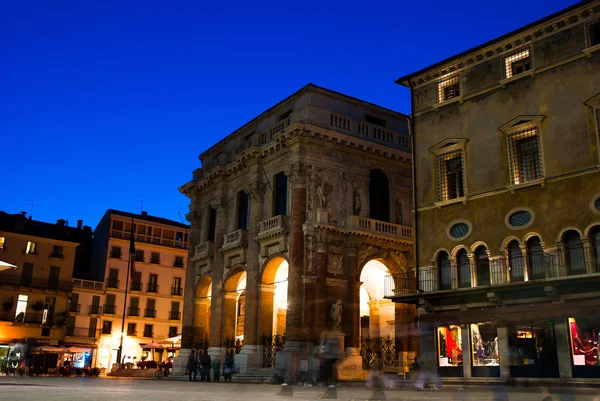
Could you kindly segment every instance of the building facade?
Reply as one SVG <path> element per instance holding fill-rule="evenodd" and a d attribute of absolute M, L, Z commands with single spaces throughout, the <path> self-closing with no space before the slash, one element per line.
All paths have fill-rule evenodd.
<path fill-rule="evenodd" d="M 383 298 L 383 276 L 406 271 L 412 258 L 411 185 L 411 155 L 406 116 L 375 105 L 309 84 L 240 128 L 200 155 L 202 167 L 194 171 L 192 180 L 180 189 L 191 201 L 188 219 L 191 223 L 190 267 L 187 272 L 182 351 L 182 361 L 190 349 L 206 346 L 213 357 L 222 358 L 227 351 L 237 350 L 236 362 L 242 370 L 273 366 L 284 360 L 294 368 L 294 351 L 307 344 L 317 344 L 323 332 L 332 329 L 334 311 L 341 311 L 336 327 L 342 332 L 347 356 L 358 356 L 361 335 L 374 337 L 389 336 L 397 339 L 394 344 L 399 354 L 412 349 L 408 328 L 414 317 L 414 307 L 393 304 Z M 274 356 L 285 340 L 285 349 Z"/>
<path fill-rule="evenodd" d="M 160 361 L 180 345 L 174 339 L 171 347 L 153 345 L 176 337 L 181 334 L 182 309 L 188 248 L 188 226 L 178 222 L 145 214 L 134 214 L 110 209 L 105 214 L 94 231 L 94 239 L 90 277 L 95 281 L 83 282 L 76 288 L 81 301 L 79 309 L 81 329 L 89 334 L 94 330 L 99 334 L 97 366 L 110 369 L 117 362 L 117 355 L 123 330 L 123 357 L 121 363 L 134 363 L 143 359 Z M 128 275 L 130 239 L 133 231 L 135 238 L 135 252 L 134 272 Z M 122 331 L 123 316 L 125 316 L 125 324 Z"/>
<path fill-rule="evenodd" d="M 29 350 L 42 346 L 61 346 L 68 345 L 65 340 L 70 295 L 74 268 L 79 263 L 85 264 L 91 247 L 92 233 L 88 227 L 84 229 L 80 220 L 77 227 L 68 227 L 66 220 L 60 220 L 55 224 L 38 221 L 27 218 L 25 213 L 11 215 L 0 211 L 0 259 L 16 266 L 14 270 L 5 270 L 0 272 L 0 300 L 2 304 L 2 312 L 0 316 L 0 360 L 4 361 L 10 345 L 16 343 L 26 344 Z"/>
<path fill-rule="evenodd" d="M 600 278 L 600 18 L 600 1 L 585 1 L 509 34 L 400 79 L 396 82 L 411 89 L 415 142 L 416 274 L 395 277 L 395 289 L 388 294 L 395 302 L 418 305 L 421 365 L 445 376 L 474 377 L 600 377 L 600 300 L 597 289 Z"/>

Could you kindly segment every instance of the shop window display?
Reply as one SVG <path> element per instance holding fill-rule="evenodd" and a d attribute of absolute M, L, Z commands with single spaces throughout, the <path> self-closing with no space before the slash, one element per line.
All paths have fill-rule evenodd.
<path fill-rule="evenodd" d="M 471 335 L 473 359 L 473 366 L 499 366 L 498 341 L 497 334 L 497 330 L 495 326 L 490 324 L 471 324 Z"/>
<path fill-rule="evenodd" d="M 455 325 L 448 326 L 437 327 L 438 355 L 438 362 L 440 367 L 445 367 L 462 366 L 463 362 L 462 331 L 461 326 Z"/>
<path fill-rule="evenodd" d="M 569 318 L 569 325 L 571 337 L 571 343 L 573 362 L 574 366 L 600 366 L 600 324 L 591 321 L 586 319 L 581 319 Z"/>

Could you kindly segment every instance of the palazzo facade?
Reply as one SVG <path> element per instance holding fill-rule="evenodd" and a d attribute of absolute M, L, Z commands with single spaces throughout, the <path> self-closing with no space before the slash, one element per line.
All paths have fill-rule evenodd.
<path fill-rule="evenodd" d="M 398 303 L 418 305 L 421 365 L 449 377 L 542 377 L 562 379 L 600 376 L 600 296 L 597 290 L 600 279 L 600 0 L 581 3 L 463 53 L 397 80 L 411 90 L 415 141 L 416 245 L 417 275 L 397 276 L 391 298 Z"/>
<path fill-rule="evenodd" d="M 342 312 L 340 327 L 347 355 L 358 355 L 360 335 L 396 337 L 399 352 L 407 352 L 415 346 L 410 331 L 415 315 L 414 307 L 383 300 L 385 276 L 406 272 L 412 259 L 411 186 L 411 150 L 406 116 L 366 102 L 309 84 L 240 128 L 200 155 L 202 168 L 193 171 L 193 180 L 179 189 L 190 199 L 190 250 L 184 301 L 181 365 L 191 349 L 208 345 L 209 353 L 221 358 L 237 339 L 236 362 L 242 370 L 269 367 L 272 362 L 266 352 L 274 335 L 284 336 L 287 361 L 293 365 L 293 352 L 306 344 L 318 344 L 322 332 L 332 329 L 331 307 L 341 300 Z"/>

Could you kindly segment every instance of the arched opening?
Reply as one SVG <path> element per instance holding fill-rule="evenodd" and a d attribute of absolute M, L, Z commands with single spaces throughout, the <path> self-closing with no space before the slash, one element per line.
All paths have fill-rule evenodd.
<path fill-rule="evenodd" d="M 458 280 L 459 288 L 466 288 L 471 287 L 471 270 L 470 261 L 467 254 L 466 250 L 463 248 L 458 251 L 456 256 L 457 260 Z"/>
<path fill-rule="evenodd" d="M 508 262 L 510 274 L 510 282 L 520 282 L 524 281 L 524 262 L 519 242 L 513 239 L 507 246 L 507 250 Z"/>
<path fill-rule="evenodd" d="M 487 249 L 483 246 L 479 246 L 475 251 L 475 258 L 477 281 L 477 286 L 489 285 L 491 284 L 490 273 L 490 267 L 489 258 L 487 253 Z"/>
<path fill-rule="evenodd" d="M 395 333 L 395 312 L 394 303 L 384 299 L 384 287 L 385 277 L 391 274 L 388 269 L 382 262 L 376 260 L 370 260 L 363 268 L 361 272 L 360 279 L 362 283 L 360 291 L 360 333 L 361 337 L 394 337 Z"/>
<path fill-rule="evenodd" d="M 593 260 L 593 266 L 594 272 L 600 272 L 600 226 L 596 226 L 590 231 L 589 238 L 590 245 L 592 250 Z"/>
<path fill-rule="evenodd" d="M 443 251 L 439 253 L 437 260 L 438 271 L 439 289 L 442 290 L 448 290 L 452 289 L 452 268 L 449 256 L 447 252 Z"/>
<path fill-rule="evenodd" d="M 583 245 L 580 234 L 574 230 L 569 230 L 563 234 L 563 241 L 565 253 L 564 256 L 564 261 L 566 266 L 567 274 L 570 275 L 583 274 L 586 272 L 585 265 L 585 261 Z"/>
<path fill-rule="evenodd" d="M 223 310 L 224 315 L 223 336 L 225 340 L 239 339 L 243 341 L 244 335 L 245 301 L 246 285 L 246 273 L 245 269 L 241 267 L 236 267 L 231 273 L 225 281 L 224 305 Z"/>
<path fill-rule="evenodd" d="M 376 169 L 370 172 L 369 179 L 370 179 L 369 186 L 370 219 L 373 219 L 388 222 L 390 221 L 389 198 L 389 182 L 385 174 L 380 169 Z"/>
<path fill-rule="evenodd" d="M 196 344 L 196 348 L 202 348 L 205 342 L 207 342 L 209 338 L 210 328 L 210 313 L 212 290 L 212 280 L 210 276 L 206 275 L 201 278 L 196 286 L 195 297 L 194 333 L 194 341 Z"/>
<path fill-rule="evenodd" d="M 527 262 L 528 272 L 528 280 L 545 279 L 545 270 L 544 253 L 543 248 L 541 244 L 541 240 L 537 236 L 533 236 L 527 240 L 526 247 Z"/>
<path fill-rule="evenodd" d="M 260 320 L 259 327 L 260 335 L 270 336 L 274 334 L 279 335 L 285 334 L 286 330 L 287 303 L 288 297 L 288 279 L 289 265 L 286 259 L 280 256 L 276 256 L 267 262 L 263 270 L 261 282 L 260 307 Z"/>

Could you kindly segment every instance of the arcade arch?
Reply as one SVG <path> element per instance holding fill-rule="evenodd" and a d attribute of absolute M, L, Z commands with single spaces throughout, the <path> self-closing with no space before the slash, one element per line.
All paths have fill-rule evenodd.
<path fill-rule="evenodd" d="M 286 328 L 286 321 L 288 297 L 288 279 L 289 265 L 287 260 L 283 257 L 278 255 L 273 257 L 267 261 L 263 269 L 260 288 L 260 304 L 259 335 L 270 336 L 275 334 L 284 335 Z"/>
<path fill-rule="evenodd" d="M 212 290 L 212 278 L 208 275 L 201 277 L 196 286 L 195 295 L 195 314 L 194 318 L 195 334 L 194 342 L 198 343 L 204 341 L 208 341 L 210 330 L 210 314 Z"/>
<path fill-rule="evenodd" d="M 360 337 L 394 337 L 395 308 L 393 303 L 389 300 L 384 299 L 384 290 L 385 277 L 390 275 L 390 271 L 385 264 L 378 260 L 371 260 L 365 264 L 360 275 L 360 281 L 362 284 L 360 290 Z"/>
<path fill-rule="evenodd" d="M 236 338 L 243 339 L 244 335 L 245 302 L 246 290 L 246 271 L 241 265 L 232 269 L 229 275 L 225 281 L 224 290 L 224 306 L 223 310 L 224 316 L 223 333 L 224 339 L 231 339 Z"/>

